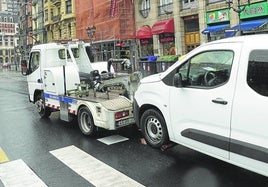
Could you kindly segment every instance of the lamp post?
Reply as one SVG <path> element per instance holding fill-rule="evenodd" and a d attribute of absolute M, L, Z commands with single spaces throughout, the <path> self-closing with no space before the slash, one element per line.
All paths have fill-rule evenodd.
<path fill-rule="evenodd" d="M 239 25 L 239 35 L 243 34 L 242 33 L 241 31 L 240 16 L 241 12 L 243 12 L 245 10 L 246 6 L 250 5 L 250 3 L 251 5 L 250 0 L 247 0 L 247 4 L 243 5 L 242 6 L 240 0 L 237 0 L 237 6 L 235 9 L 233 0 L 226 0 L 226 2 L 228 6 L 228 8 L 233 10 L 234 12 L 238 13 Z"/>
<path fill-rule="evenodd" d="M 90 52 L 89 57 L 91 62 L 94 62 L 93 50 L 93 46 L 92 46 L 94 39 L 94 38 L 96 31 L 96 27 L 93 25 L 86 27 L 86 31 L 88 36 L 90 40 Z"/>
<path fill-rule="evenodd" d="M 96 27 L 93 25 L 86 27 L 86 31 L 88 36 L 90 40 L 90 41 L 91 46 L 94 40 L 94 38 L 96 31 Z"/>

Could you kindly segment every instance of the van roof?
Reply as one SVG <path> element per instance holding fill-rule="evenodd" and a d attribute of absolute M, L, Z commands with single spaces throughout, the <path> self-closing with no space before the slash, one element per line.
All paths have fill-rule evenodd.
<path fill-rule="evenodd" d="M 238 42 L 249 43 L 253 44 L 268 43 L 263 41 L 268 41 L 268 34 L 256 34 L 254 35 L 247 35 L 232 37 L 218 40 L 210 42 L 207 44 L 220 43 L 231 43 Z"/>

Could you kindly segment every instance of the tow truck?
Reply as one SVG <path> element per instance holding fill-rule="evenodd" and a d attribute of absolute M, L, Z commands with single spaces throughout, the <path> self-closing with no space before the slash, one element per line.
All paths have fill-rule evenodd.
<path fill-rule="evenodd" d="M 41 118 L 46 118 L 50 116 L 52 112 L 59 111 L 60 115 L 60 119 L 69 122 L 77 119 L 81 132 L 85 135 L 92 135 L 100 128 L 111 130 L 115 130 L 122 127 L 134 124 L 132 101 L 135 86 L 139 78 L 137 74 L 115 73 L 111 65 L 100 63 L 91 63 L 85 49 L 85 42 L 70 42 L 65 44 L 59 43 L 50 43 L 33 46 L 30 53 L 29 61 L 22 60 L 22 74 L 27 76 L 27 80 L 29 93 L 29 100 L 36 105 L 36 108 Z"/>

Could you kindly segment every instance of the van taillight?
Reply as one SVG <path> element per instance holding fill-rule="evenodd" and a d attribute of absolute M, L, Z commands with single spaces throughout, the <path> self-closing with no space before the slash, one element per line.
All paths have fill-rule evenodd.
<path fill-rule="evenodd" d="M 115 119 L 119 119 L 129 116 L 129 111 L 120 111 L 122 112 L 117 112 L 115 115 Z"/>

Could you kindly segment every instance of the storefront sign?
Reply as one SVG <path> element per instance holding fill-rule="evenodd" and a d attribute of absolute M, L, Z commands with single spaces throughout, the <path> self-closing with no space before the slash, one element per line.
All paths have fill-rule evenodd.
<path fill-rule="evenodd" d="M 230 21 L 230 18 L 229 9 L 222 9 L 224 10 L 220 10 L 211 12 L 207 12 L 206 15 L 206 22 L 207 24 L 216 23 Z"/>
<path fill-rule="evenodd" d="M 151 39 L 147 38 L 145 39 L 140 39 L 140 44 L 142 45 L 153 44 L 153 39 L 149 38 Z"/>
<path fill-rule="evenodd" d="M 160 43 L 174 42 L 175 41 L 174 34 L 172 33 L 164 33 L 159 35 L 159 39 Z"/>
<path fill-rule="evenodd" d="M 240 15 L 240 19 L 243 19 L 255 17 L 264 16 L 268 15 L 268 2 L 262 2 L 260 3 L 252 4 L 248 6 L 247 5 L 245 9 Z"/>

